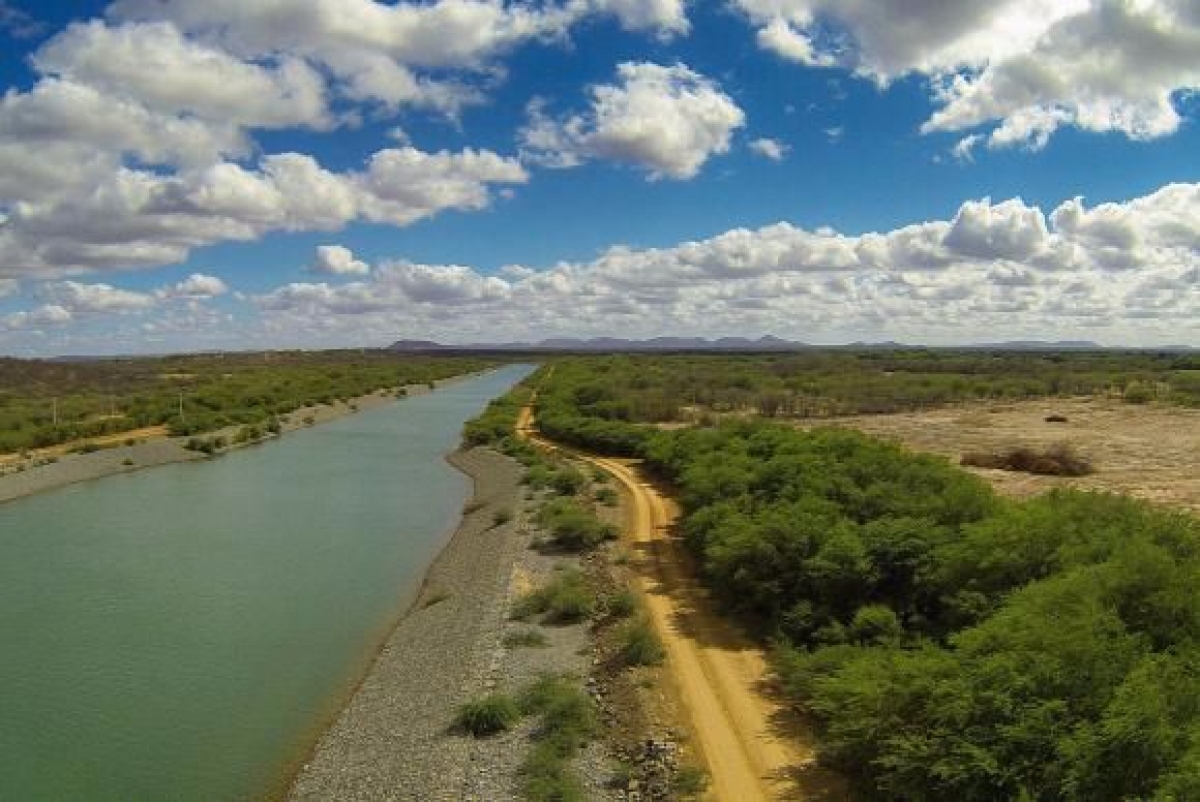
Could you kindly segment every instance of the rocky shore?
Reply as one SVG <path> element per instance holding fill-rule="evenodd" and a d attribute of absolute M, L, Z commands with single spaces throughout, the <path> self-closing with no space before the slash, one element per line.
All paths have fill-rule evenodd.
<path fill-rule="evenodd" d="M 506 636 L 530 630 L 532 625 L 509 620 L 513 599 L 567 564 L 579 565 L 578 558 L 544 554 L 530 547 L 535 534 L 529 518 L 533 505 L 521 484 L 521 465 L 486 448 L 452 454 L 450 461 L 474 479 L 475 492 L 457 532 L 431 567 L 419 597 L 386 641 L 368 675 L 296 777 L 287 798 L 294 800 L 435 800 L 479 802 L 520 798 L 519 766 L 528 753 L 536 721 L 529 717 L 510 731 L 479 740 L 454 731 L 453 720 L 460 704 L 494 690 L 516 694 L 545 674 L 576 676 L 582 684 L 594 665 L 588 624 L 536 627 L 546 639 L 540 646 L 519 646 Z M 612 762 L 599 740 L 586 747 L 576 765 L 589 799 L 611 799 Z"/>

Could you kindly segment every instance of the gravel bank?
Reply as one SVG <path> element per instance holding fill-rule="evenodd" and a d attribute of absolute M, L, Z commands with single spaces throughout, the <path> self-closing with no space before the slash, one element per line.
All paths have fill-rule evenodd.
<path fill-rule="evenodd" d="M 461 703 L 494 690 L 516 694 L 546 673 L 578 676 L 582 685 L 592 667 L 593 651 L 587 623 L 570 626 L 541 626 L 509 620 L 513 598 L 545 581 L 563 565 L 579 565 L 578 558 L 545 555 L 529 547 L 537 533 L 529 519 L 536 504 L 521 487 L 522 468 L 516 462 L 484 448 L 454 454 L 449 460 L 475 480 L 475 495 L 458 531 L 431 567 L 417 602 L 387 640 L 362 684 L 293 782 L 289 800 L 441 800 L 457 802 L 487 802 L 520 798 L 518 768 L 529 751 L 535 721 L 527 718 L 514 730 L 478 740 L 452 731 L 453 717 Z M 600 742 L 586 748 L 577 766 L 590 800 L 613 798 L 604 786 L 611 776 L 611 764 Z M 544 647 L 505 646 L 505 634 L 536 629 L 547 637 Z M 493 527 L 497 510 L 516 511 L 512 521 Z"/>
<path fill-rule="evenodd" d="M 513 564 L 525 541 L 520 516 L 500 526 L 493 526 L 496 510 L 515 510 L 521 498 L 519 464 L 485 448 L 452 454 L 449 461 L 475 479 L 475 496 L 456 533 L 431 567 L 416 603 L 387 639 L 368 674 L 336 722 L 320 740 L 311 758 L 296 778 L 288 797 L 295 800 L 463 800 L 475 742 L 448 732 L 457 706 L 486 687 L 502 653 L 497 625 L 505 616 Z"/>

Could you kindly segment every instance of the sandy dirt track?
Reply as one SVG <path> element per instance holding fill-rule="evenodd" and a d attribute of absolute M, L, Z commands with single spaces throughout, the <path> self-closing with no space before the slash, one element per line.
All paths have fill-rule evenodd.
<path fill-rule="evenodd" d="M 825 795 L 809 791 L 801 780 L 813 761 L 811 739 L 771 692 L 771 673 L 764 652 L 715 611 L 705 591 L 696 583 L 693 562 L 684 544 L 670 533 L 678 512 L 672 502 L 644 479 L 635 462 L 586 456 L 582 457 L 613 476 L 628 496 L 628 517 L 624 538 L 635 558 L 647 611 L 667 650 L 669 672 L 685 705 L 693 735 L 710 776 L 710 790 L 716 799 L 735 801 L 818 798 Z M 529 411 L 523 411 L 517 428 L 537 441 Z"/>

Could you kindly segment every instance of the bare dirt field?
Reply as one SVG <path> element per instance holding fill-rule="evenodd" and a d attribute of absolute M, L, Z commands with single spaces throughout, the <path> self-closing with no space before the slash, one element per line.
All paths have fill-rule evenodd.
<path fill-rule="evenodd" d="M 1067 486 L 1124 493 L 1148 500 L 1200 510 L 1200 410 L 1126 404 L 1112 399 L 1051 399 L 1011 403 L 986 403 L 913 413 L 853 416 L 802 424 L 805 429 L 823 425 L 848 427 L 896 441 L 912 449 L 944 455 L 957 463 L 964 453 L 1002 451 L 1015 446 L 1045 447 L 1057 443 L 1068 443 L 1093 464 L 1096 473 L 1080 478 L 1051 477 L 989 469 L 967 468 L 991 482 L 1003 494 L 1020 497 L 1038 494 L 1054 487 Z M 1046 422 L 1049 415 L 1065 416 L 1067 422 Z"/>

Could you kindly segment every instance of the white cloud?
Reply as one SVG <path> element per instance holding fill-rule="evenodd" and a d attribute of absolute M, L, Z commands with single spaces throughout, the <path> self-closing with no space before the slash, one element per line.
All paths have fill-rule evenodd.
<path fill-rule="evenodd" d="M 72 316 L 81 315 L 130 312 L 148 309 L 156 303 L 153 295 L 120 289 L 104 283 L 88 284 L 71 281 L 62 281 L 48 284 L 41 288 L 38 294 L 44 299 L 70 312 Z"/>
<path fill-rule="evenodd" d="M 159 292 L 162 297 L 195 300 L 211 299 L 228 293 L 229 289 L 225 282 L 218 277 L 197 273 L 193 273 L 182 281 Z"/>
<path fill-rule="evenodd" d="M 333 124 L 327 109 L 324 81 L 316 71 L 296 58 L 274 56 L 270 66 L 246 62 L 217 49 L 188 40 L 172 24 L 159 22 L 111 27 L 99 21 L 72 24 L 32 55 L 32 62 L 39 72 L 91 87 L 109 97 L 140 103 L 152 111 L 173 115 L 186 114 L 206 120 L 257 128 L 315 127 L 326 128 Z"/>
<path fill-rule="evenodd" d="M 520 135 L 529 158 L 552 167 L 572 167 L 585 160 L 600 158 L 633 164 L 647 170 L 651 178 L 687 179 L 695 176 L 710 157 L 728 152 L 732 133 L 745 124 L 745 114 L 716 83 L 681 64 L 670 66 L 629 62 L 618 65 L 618 84 L 591 86 L 591 109 L 556 121 L 545 114 L 542 104 L 531 105 L 530 122 Z"/>
<path fill-rule="evenodd" d="M 778 162 L 783 160 L 787 154 L 790 148 L 784 143 L 779 140 L 768 138 L 759 138 L 749 142 L 749 148 L 753 153 L 769 160 Z"/>
<path fill-rule="evenodd" d="M 154 290 L 143 292 L 124 289 L 105 283 L 84 283 L 71 280 L 43 282 L 34 286 L 33 295 L 44 302 L 28 311 L 21 311 L 0 317 L 0 328 L 14 332 L 25 332 L 65 327 L 71 324 L 81 324 L 99 319 L 128 318 L 144 320 L 148 314 L 167 313 L 167 318 L 176 320 L 191 319 L 217 320 L 205 308 L 205 303 L 228 292 L 228 287 L 220 278 L 195 272 L 183 280 Z"/>
<path fill-rule="evenodd" d="M 335 230 L 357 219 L 404 226 L 447 209 L 478 210 L 489 204 L 491 185 L 523 183 L 528 176 L 516 161 L 485 151 L 428 153 L 409 147 L 377 151 L 363 170 L 336 174 L 323 168 L 311 157 L 295 153 L 264 156 L 256 170 L 226 162 L 169 176 L 121 167 L 100 181 L 90 194 L 16 205 L 0 230 L 0 274 L 40 276 L 95 270 L 160 265 L 182 261 L 192 248 L 220 242 L 253 240 L 270 231 Z"/>
<path fill-rule="evenodd" d="M 922 130 L 954 132 L 995 125 L 987 140 L 989 147 L 1043 147 L 1056 129 L 1068 124 L 1090 131 L 1114 131 L 1139 140 L 1173 134 L 1181 121 L 1172 96 L 1200 87 L 1200 16 L 1191 0 L 967 0 L 953 3 L 928 0 L 899 4 L 885 0 L 734 0 L 759 30 L 759 44 L 785 58 L 812 66 L 839 66 L 883 85 L 911 73 L 930 77 L 937 110 Z"/>
<path fill-rule="evenodd" d="M 664 38 L 687 33 L 690 27 L 686 14 L 686 0 L 592 0 L 591 5 L 593 11 L 602 13 L 606 12 L 615 15 L 623 26 L 630 30 L 649 30 L 654 31 Z"/>
<path fill-rule="evenodd" d="M 490 277 L 464 266 L 385 263 L 369 279 L 342 286 L 291 284 L 256 298 L 269 330 L 295 336 L 311 320 L 322 320 L 320 337 L 360 341 L 365 337 L 423 336 L 453 341 L 527 339 L 558 335 L 768 332 L 824 340 L 871 338 L 950 343 L 1028 337 L 1100 338 L 1128 344 L 1200 340 L 1200 184 L 1177 184 L 1128 202 L 1087 208 L 1081 200 L 1070 200 L 1048 214 L 1017 199 L 994 203 L 986 199 L 964 203 L 952 220 L 919 223 L 886 232 L 849 236 L 827 229 L 810 231 L 782 223 L 755 230 L 737 229 L 707 240 L 661 249 L 613 248 L 591 262 L 561 264 L 543 271 L 514 265 Z"/>
<path fill-rule="evenodd" d="M 18 291 L 20 287 L 19 282 L 13 279 L 0 279 L 0 298 L 15 295 Z"/>
<path fill-rule="evenodd" d="M 366 275 L 371 271 L 368 264 L 355 258 L 354 253 L 348 248 L 338 245 L 323 245 L 317 247 L 315 260 L 310 267 L 311 272 L 335 275 Z"/>

